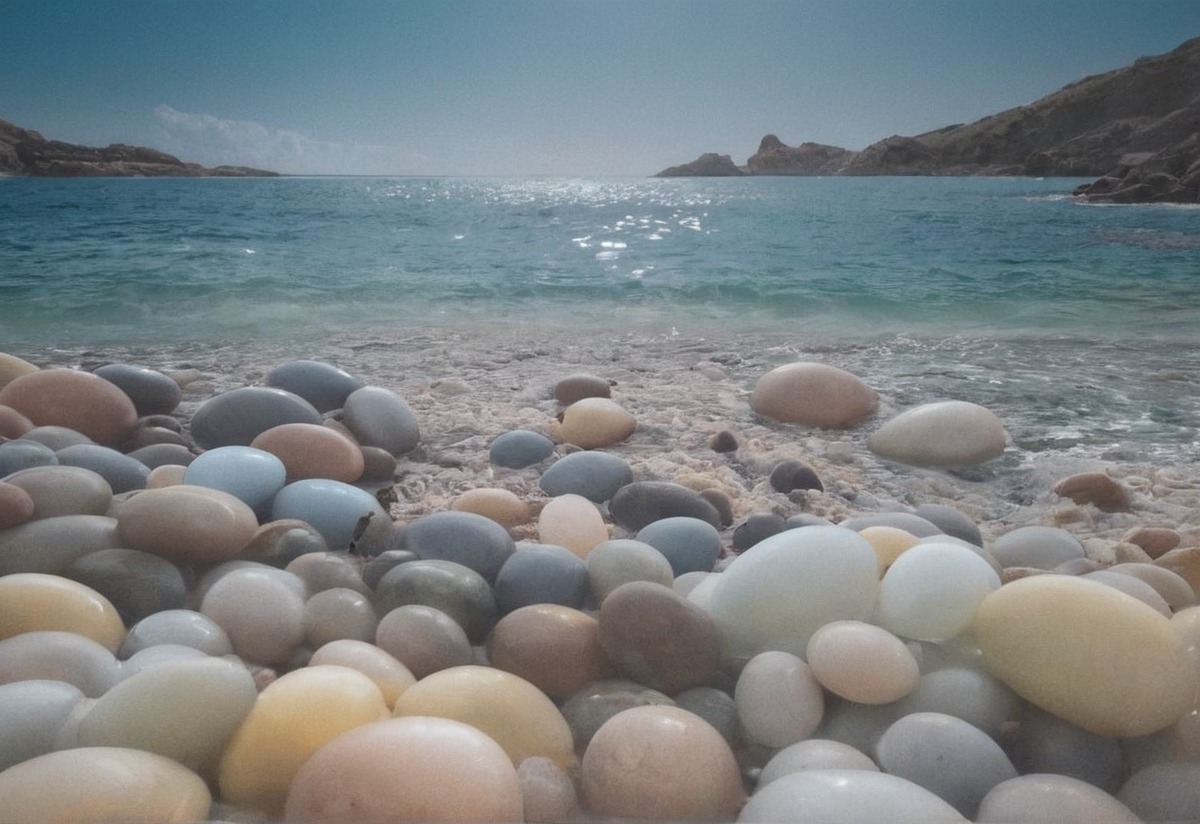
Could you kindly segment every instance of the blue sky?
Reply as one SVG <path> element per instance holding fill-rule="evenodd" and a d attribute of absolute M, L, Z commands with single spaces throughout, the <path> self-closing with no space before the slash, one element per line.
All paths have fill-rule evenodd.
<path fill-rule="evenodd" d="M 857 149 L 891 134 L 915 134 L 1027 103 L 1081 77 L 1126 65 L 1141 56 L 1161 53 L 1200 33 L 1200 0 L 493 0 L 342 0 L 0 0 L 0 117 L 55 139 L 98 145 L 119 142 L 153 146 L 196 162 L 256 165 L 298 174 L 647 175 L 713 150 L 743 163 L 767 132 L 792 145 L 809 140 Z"/>

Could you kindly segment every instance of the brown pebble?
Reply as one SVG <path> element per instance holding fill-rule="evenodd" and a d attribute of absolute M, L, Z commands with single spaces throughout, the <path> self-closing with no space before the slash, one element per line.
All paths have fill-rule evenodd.
<path fill-rule="evenodd" d="M 721 526 L 727 527 L 733 524 L 733 513 L 732 504 L 728 497 L 722 492 L 714 488 L 710 488 L 699 491 L 699 496 L 711 504 L 716 510 L 719 516 Z"/>
<path fill-rule="evenodd" d="M 727 453 L 736 451 L 739 447 L 738 441 L 735 435 L 728 430 L 721 430 L 713 435 L 709 441 L 709 446 L 714 452 L 721 453 Z"/>
<path fill-rule="evenodd" d="M 34 424 L 24 415 L 8 406 L 0 406 L 0 438 L 17 439 L 34 428 Z"/>
<path fill-rule="evenodd" d="M 8 483 L 0 482 L 0 529 L 6 529 L 29 520 L 33 516 L 35 507 L 32 497 L 21 487 Z"/>
<path fill-rule="evenodd" d="M 1189 547 L 1181 547 L 1168 551 L 1153 561 L 1154 564 L 1174 572 L 1184 578 L 1198 595 L 1200 595 L 1200 547 L 1193 546 Z"/>
<path fill-rule="evenodd" d="M 599 622 L 591 616 L 578 610 L 556 604 L 532 604 L 514 610 L 497 623 L 487 641 L 488 655 L 492 665 L 529 681 L 552 698 L 566 699 L 593 681 L 614 677 L 615 671 L 599 641 Z"/>
<path fill-rule="evenodd" d="M 1180 533 L 1173 529 L 1164 527 L 1138 527 L 1127 533 L 1121 540 L 1138 545 L 1151 559 L 1156 559 L 1179 546 L 1182 539 Z"/>
<path fill-rule="evenodd" d="M 594 397 L 582 399 L 574 403 L 564 411 L 559 435 L 563 441 L 587 449 L 594 449 L 619 443 L 633 434 L 637 426 L 635 417 L 611 399 Z"/>
<path fill-rule="evenodd" d="M 555 398 L 561 405 L 569 405 L 585 398 L 592 397 L 611 398 L 611 389 L 609 383 L 604 379 L 594 375 L 582 373 L 577 373 L 561 379 L 556 385 L 554 391 Z"/>
<path fill-rule="evenodd" d="M 1101 510 L 1107 512 L 1127 511 L 1131 505 L 1129 493 L 1123 486 L 1103 472 L 1088 472 L 1070 476 L 1059 481 L 1054 485 L 1053 490 L 1057 495 L 1068 498 L 1080 505 L 1091 503 Z"/>
<path fill-rule="evenodd" d="M 363 456 L 364 468 L 359 483 L 389 483 L 394 480 L 397 467 L 397 462 L 395 456 L 380 447 L 364 446 L 360 447 Z"/>
<path fill-rule="evenodd" d="M 7 405 L 25 416 L 37 426 L 60 426 L 74 430 L 101 444 L 110 445 L 122 443 L 135 426 L 138 417 L 133 403 L 125 393 L 114 384 L 94 374 L 68 369 L 48 369 L 21 375 L 0 390 L 0 405 Z"/>
<path fill-rule="evenodd" d="M 356 442 L 325 426 L 308 423 L 287 423 L 270 428 L 254 437 L 250 446 L 273 454 L 282 461 L 286 469 L 288 483 L 304 479 L 323 478 L 352 484 L 361 477 L 364 466 L 362 451 Z"/>
<path fill-rule="evenodd" d="M 507 528 L 513 527 L 530 522 L 530 514 L 528 506 L 516 495 L 509 490 L 498 488 L 479 488 L 466 491 L 455 500 L 451 506 L 452 510 L 478 514 L 488 518 Z"/>
<path fill-rule="evenodd" d="M 0 390 L 17 377 L 39 371 L 37 366 L 16 356 L 0 352 Z"/>

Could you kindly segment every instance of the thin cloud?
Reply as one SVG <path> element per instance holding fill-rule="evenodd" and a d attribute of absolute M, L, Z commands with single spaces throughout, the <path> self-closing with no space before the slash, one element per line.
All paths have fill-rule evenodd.
<path fill-rule="evenodd" d="M 244 165 L 292 174 L 395 174 L 404 172 L 404 153 L 401 147 L 350 145 L 316 139 L 294 131 L 273 129 L 253 121 L 224 119 L 210 114 L 181 112 L 163 103 L 154 109 L 154 118 L 162 134 L 162 148 L 186 160 L 209 165 Z"/>

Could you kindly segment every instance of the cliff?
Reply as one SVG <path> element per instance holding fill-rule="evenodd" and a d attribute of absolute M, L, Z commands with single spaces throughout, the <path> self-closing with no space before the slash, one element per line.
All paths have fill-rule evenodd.
<path fill-rule="evenodd" d="M 735 164 L 729 155 L 721 155 L 714 153 L 705 153 L 692 162 L 667 168 L 657 174 L 656 177 L 706 177 L 729 176 L 741 176 L 747 173 Z"/>
<path fill-rule="evenodd" d="M 1161 180 L 1153 185 L 1185 198 L 1191 184 L 1183 183 L 1197 159 L 1195 136 L 1200 132 L 1200 39 L 1195 37 L 1165 55 L 1138 59 L 1130 66 L 1080 80 L 1025 106 L 1013 108 L 968 124 L 957 124 L 915 136 L 891 136 L 857 152 L 811 143 L 789 148 L 773 135 L 766 136 L 744 169 L 751 175 L 1004 175 L 1104 177 L 1123 179 L 1139 168 L 1129 186 L 1138 185 L 1144 175 L 1172 175 L 1180 186 L 1167 188 Z M 1138 165 L 1153 158 L 1152 165 L 1142 168 Z"/>
<path fill-rule="evenodd" d="M 173 156 L 153 149 L 116 144 L 103 148 L 96 148 L 48 140 L 36 131 L 23 129 L 0 119 L 0 175 L 43 177 L 99 177 L 106 176 L 129 177 L 215 177 L 276 176 L 273 172 L 237 166 L 204 167 L 197 164 L 184 162 Z"/>

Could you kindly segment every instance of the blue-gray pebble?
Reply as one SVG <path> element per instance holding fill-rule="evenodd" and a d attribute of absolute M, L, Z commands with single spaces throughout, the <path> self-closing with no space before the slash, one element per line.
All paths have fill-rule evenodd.
<path fill-rule="evenodd" d="M 287 423 L 322 424 L 322 416 L 310 403 L 299 396 L 281 389 L 265 387 L 242 387 L 207 399 L 196 411 L 190 425 L 191 435 L 196 444 L 205 449 L 231 445 L 249 445 L 255 437 L 268 429 Z"/>
<path fill-rule="evenodd" d="M 638 531 L 635 538 L 654 547 L 671 563 L 673 575 L 677 577 L 688 572 L 711 572 L 720 556 L 722 544 L 719 532 L 711 523 L 692 517 L 675 516 L 654 521 Z"/>
<path fill-rule="evenodd" d="M 598 504 L 607 501 L 623 486 L 633 481 L 632 469 L 624 459 L 610 453 L 594 451 L 581 451 L 564 456 L 549 467 L 543 474 L 540 480 L 541 489 L 549 496 L 554 497 L 566 494 L 578 494 Z"/>
<path fill-rule="evenodd" d="M 116 494 L 144 488 L 151 469 L 139 461 L 110 448 L 94 444 L 78 444 L 60 449 L 56 454 L 60 465 L 80 467 L 91 470 L 105 479 Z"/>
<path fill-rule="evenodd" d="M 365 385 L 364 381 L 328 363 L 312 360 L 297 360 L 281 364 L 270 371 L 264 380 L 268 386 L 287 390 L 305 399 L 322 413 L 342 408 L 348 395 Z"/>
<path fill-rule="evenodd" d="M 489 449 L 489 460 L 491 464 L 507 468 L 518 469 L 533 465 L 547 458 L 554 450 L 554 442 L 542 434 L 528 430 L 512 430 L 501 435 L 494 439 Z"/>
<path fill-rule="evenodd" d="M 124 392 L 133 403 L 139 417 L 160 414 L 169 414 L 176 409 L 182 398 L 182 393 L 178 384 L 168 376 L 155 370 L 123 363 L 113 363 L 95 369 L 95 374 L 114 384 Z"/>
<path fill-rule="evenodd" d="M 424 516 L 406 526 L 400 534 L 397 548 L 410 550 L 422 558 L 451 561 L 465 566 L 477 572 L 490 584 L 494 583 L 501 568 L 515 550 L 515 543 L 506 529 L 491 519 L 472 513 L 453 511 L 443 511 Z"/>
<path fill-rule="evenodd" d="M 31 440 L 17 439 L 0 444 L 0 479 L 21 470 L 41 466 L 57 465 L 58 460 L 54 450 L 44 444 Z"/>
<path fill-rule="evenodd" d="M 582 608 L 588 594 L 588 575 L 586 562 L 565 547 L 546 544 L 525 544 L 509 557 L 500 570 L 493 588 L 498 612 L 501 616 L 521 607 L 541 603 L 556 604 L 576 609 Z"/>

